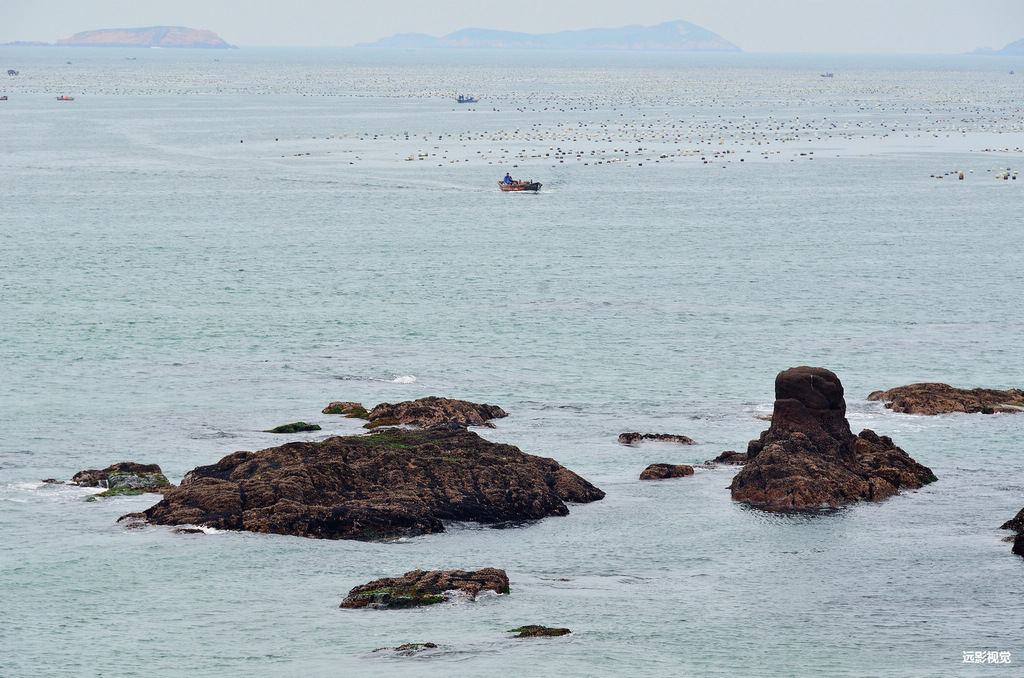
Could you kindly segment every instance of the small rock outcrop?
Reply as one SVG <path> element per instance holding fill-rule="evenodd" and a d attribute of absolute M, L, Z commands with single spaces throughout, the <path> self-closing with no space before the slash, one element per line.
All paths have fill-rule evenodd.
<path fill-rule="evenodd" d="M 430 642 L 424 643 L 408 643 L 392 648 L 385 647 L 374 649 L 373 652 L 391 651 L 400 656 L 413 656 L 425 650 L 438 648 L 437 644 Z"/>
<path fill-rule="evenodd" d="M 309 424 L 305 422 L 295 422 L 289 424 L 281 425 L 269 430 L 263 431 L 268 433 L 283 434 L 288 434 L 300 432 L 315 431 L 321 430 L 320 426 L 316 424 Z"/>
<path fill-rule="evenodd" d="M 776 397 L 771 427 L 747 445 L 748 462 L 734 478 L 730 487 L 733 499 L 754 505 L 792 508 L 836 506 L 861 500 L 881 501 L 906 488 L 917 488 L 936 479 L 930 469 L 917 463 L 889 439 L 866 429 L 856 436 L 850 431 L 841 381 L 827 369 L 803 366 L 783 371 L 777 376 L 775 384 Z"/>
<path fill-rule="evenodd" d="M 368 412 L 361 403 L 351 402 L 333 401 L 327 407 L 322 410 L 322 414 L 337 414 L 344 415 L 349 418 L 365 418 Z"/>
<path fill-rule="evenodd" d="M 634 445 L 646 440 L 662 442 L 669 442 L 687 445 L 692 445 L 696 442 L 685 435 L 665 434 L 641 434 L 638 432 L 621 433 L 618 437 L 618 443 L 623 444 Z"/>
<path fill-rule="evenodd" d="M 501 407 L 484 404 L 478 404 L 467 401 L 432 396 L 410 401 L 405 401 L 397 404 L 381 403 L 367 413 L 368 428 L 384 425 L 413 425 L 424 427 L 448 423 L 456 423 L 465 426 L 483 426 L 491 419 L 506 417 L 507 413 Z"/>
<path fill-rule="evenodd" d="M 163 493 L 173 487 L 161 470 L 160 466 L 155 464 L 142 464 L 131 462 L 120 462 L 101 470 L 90 469 L 77 472 L 71 480 L 72 484 L 83 487 L 103 487 L 106 491 L 89 498 L 128 495 L 136 495 L 148 492 L 155 493 Z"/>
<path fill-rule="evenodd" d="M 346 608 L 400 609 L 441 603 L 454 591 L 460 591 L 473 599 L 483 590 L 489 590 L 499 594 L 509 594 L 509 580 L 504 570 L 493 568 L 484 568 L 480 570 L 468 572 L 460 570 L 444 571 L 440 570 L 432 571 L 415 570 L 405 573 L 402 577 L 382 578 L 352 589 L 339 607 Z"/>
<path fill-rule="evenodd" d="M 147 521 L 155 524 L 200 526 L 317 538 L 376 540 L 441 532 L 445 521 L 470 521 L 487 524 L 526 521 L 569 514 L 566 502 L 588 502 L 602 499 L 605 493 L 552 459 L 525 454 L 514 446 L 490 442 L 458 425 L 415 430 L 391 428 L 368 435 L 329 438 L 318 442 L 294 442 L 256 452 L 234 452 L 215 464 L 190 470 L 178 487 L 168 491 L 162 500 L 145 512 Z"/>
<path fill-rule="evenodd" d="M 686 465 L 673 465 L 665 463 L 656 463 L 648 466 L 640 475 L 639 480 L 654 480 L 683 477 L 695 474 L 692 466 Z"/>
<path fill-rule="evenodd" d="M 570 629 L 566 628 L 557 628 L 538 625 L 527 625 L 518 628 L 509 630 L 508 633 L 515 633 L 517 638 L 536 637 L 555 637 L 567 635 L 571 633 Z"/>
<path fill-rule="evenodd" d="M 705 462 L 706 465 L 724 464 L 727 465 L 743 465 L 747 463 L 748 459 L 748 455 L 745 453 L 741 453 L 734 451 L 724 451 L 716 458 Z"/>
<path fill-rule="evenodd" d="M 1024 509 L 1021 509 L 1015 517 L 1002 525 L 1000 529 L 1011 530 L 1017 533 L 1016 535 L 1007 539 L 1013 542 L 1012 553 L 1019 555 L 1024 556 Z"/>
<path fill-rule="evenodd" d="M 884 405 L 895 412 L 920 415 L 934 415 L 948 413 L 972 413 L 993 414 L 999 412 L 1021 412 L 1024 408 L 1024 391 L 1019 389 L 995 390 L 978 388 L 972 389 L 959 389 L 943 383 L 918 383 L 883 391 L 876 391 L 868 395 L 867 401 L 884 401 Z"/>

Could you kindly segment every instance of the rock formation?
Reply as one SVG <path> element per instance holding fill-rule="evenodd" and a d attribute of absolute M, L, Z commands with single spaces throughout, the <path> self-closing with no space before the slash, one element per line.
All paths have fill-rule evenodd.
<path fill-rule="evenodd" d="M 379 579 L 351 589 L 340 607 L 349 608 L 399 609 L 434 604 L 444 601 L 451 592 L 460 591 L 474 599 L 483 590 L 490 590 L 498 594 L 509 594 L 509 580 L 504 570 L 493 568 L 485 568 L 471 572 L 458 570 L 448 571 L 430 571 L 416 570 L 405 573 L 402 577 Z"/>
<path fill-rule="evenodd" d="M 163 500 L 145 512 L 148 522 L 169 525 L 191 524 L 218 528 L 311 537 L 371 540 L 443 532 L 443 521 L 471 521 L 488 524 L 524 521 L 569 514 L 565 502 L 588 502 L 601 499 L 605 493 L 553 460 L 525 454 L 514 446 L 489 442 L 455 424 L 419 430 L 388 428 L 370 435 L 331 438 L 318 442 L 294 442 L 256 452 L 235 452 L 215 464 L 190 470 L 178 487 L 167 492 Z"/>
<path fill-rule="evenodd" d="M 1024 509 L 1021 509 L 1015 517 L 1002 525 L 1000 529 L 1012 530 L 1016 532 L 1016 535 L 1008 538 L 1014 545 L 1011 552 L 1018 555 L 1024 556 Z"/>
<path fill-rule="evenodd" d="M 739 453 L 735 451 L 724 451 L 716 458 L 705 462 L 706 465 L 724 464 L 729 465 L 743 465 L 747 463 L 748 459 L 748 455 L 745 453 Z"/>
<path fill-rule="evenodd" d="M 671 442 L 686 445 L 692 445 L 696 442 L 686 436 L 671 434 L 641 434 L 638 432 L 621 433 L 618 437 L 618 443 L 633 445 L 646 440 L 662 442 Z"/>
<path fill-rule="evenodd" d="M 785 370 L 777 376 L 775 384 L 776 397 L 771 427 L 747 445 L 748 462 L 734 478 L 730 487 L 733 499 L 756 505 L 794 508 L 835 506 L 864 499 L 879 501 L 896 494 L 900 488 L 917 488 L 936 479 L 931 470 L 917 463 L 887 437 L 865 430 L 854 437 L 845 416 L 846 406 L 840 379 L 827 369 L 804 366 Z"/>
<path fill-rule="evenodd" d="M 318 424 L 310 424 L 300 421 L 278 426 L 272 429 L 264 431 L 268 433 L 283 434 L 290 434 L 300 432 L 317 431 L 322 429 Z"/>
<path fill-rule="evenodd" d="M 368 428 L 383 425 L 405 424 L 426 427 L 437 424 L 454 422 L 467 426 L 482 426 L 490 419 L 506 417 L 507 413 L 501 407 L 433 396 L 395 404 L 381 403 L 367 413 Z"/>
<path fill-rule="evenodd" d="M 509 630 L 508 632 L 517 634 L 516 638 L 537 637 L 555 637 L 567 635 L 571 633 L 570 629 L 566 628 L 557 628 L 538 625 L 527 625 L 518 628 Z"/>
<path fill-rule="evenodd" d="M 368 412 L 360 403 L 339 401 L 331 402 L 322 412 L 326 414 L 342 414 L 348 417 L 368 419 L 367 428 L 375 428 L 380 426 L 413 425 L 424 427 L 446 423 L 456 423 L 466 426 L 481 426 L 494 427 L 488 420 L 509 416 L 501 407 L 484 404 L 478 404 L 467 401 L 433 396 L 429 396 L 418 400 L 400 402 L 396 404 L 381 403 Z"/>
<path fill-rule="evenodd" d="M 875 391 L 866 398 L 871 401 L 885 401 L 885 406 L 895 412 L 922 415 L 932 415 L 958 412 L 992 414 L 998 412 L 1020 412 L 1024 406 L 1024 391 L 1016 388 L 1004 391 L 978 388 L 972 389 L 960 389 L 941 383 L 918 383 L 883 391 Z"/>
<path fill-rule="evenodd" d="M 365 418 L 368 412 L 360 403 L 352 402 L 333 401 L 321 412 L 325 414 L 339 414 L 344 415 L 349 418 Z"/>
<path fill-rule="evenodd" d="M 101 470 L 90 469 L 81 471 L 75 474 L 71 480 L 72 484 L 84 487 L 103 487 L 109 491 L 116 490 L 128 490 L 137 493 L 147 492 L 162 493 L 172 487 L 159 465 L 153 464 L 148 465 L 131 462 L 120 462 Z M 111 493 L 118 494 L 130 493 L 121 491 Z"/>
<path fill-rule="evenodd" d="M 673 465 L 665 463 L 656 463 L 648 466 L 640 475 L 639 480 L 655 480 L 681 477 L 695 474 L 692 466 L 686 465 Z"/>

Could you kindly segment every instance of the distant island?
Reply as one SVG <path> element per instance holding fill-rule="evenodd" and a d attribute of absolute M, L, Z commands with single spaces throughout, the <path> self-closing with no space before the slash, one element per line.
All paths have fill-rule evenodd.
<path fill-rule="evenodd" d="M 56 46 L 123 47 L 198 48 L 226 49 L 234 48 L 212 31 L 170 26 L 157 26 L 155 27 L 106 29 L 82 32 L 57 41 Z"/>
<path fill-rule="evenodd" d="M 591 29 L 543 34 L 533 34 L 474 28 L 460 30 L 440 38 L 418 33 L 401 34 L 356 46 L 376 48 L 523 49 L 583 50 L 740 52 L 740 48 L 716 34 L 696 25 L 683 21 L 673 21 L 649 27 L 635 25 L 612 29 Z"/>
<path fill-rule="evenodd" d="M 968 53 L 974 55 L 986 55 L 1009 56 L 1020 56 L 1024 55 L 1024 38 L 1011 43 L 999 50 L 995 50 L 991 48 L 979 48 Z"/>

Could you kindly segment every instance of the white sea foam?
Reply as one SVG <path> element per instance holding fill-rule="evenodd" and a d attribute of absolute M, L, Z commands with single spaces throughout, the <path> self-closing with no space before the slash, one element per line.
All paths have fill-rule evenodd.
<path fill-rule="evenodd" d="M 414 376 L 410 375 L 404 376 L 399 376 L 393 379 L 392 383 L 404 384 L 408 384 L 415 383 L 418 379 Z"/>

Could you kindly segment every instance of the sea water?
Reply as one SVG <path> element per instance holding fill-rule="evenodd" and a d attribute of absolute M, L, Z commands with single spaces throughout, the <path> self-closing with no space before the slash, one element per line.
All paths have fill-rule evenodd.
<path fill-rule="evenodd" d="M 1024 505 L 1023 415 L 900 416 L 865 398 L 871 391 L 925 380 L 994 388 L 1021 387 L 1024 320 L 1024 181 L 1012 178 L 1023 161 L 1022 64 L 996 57 L 879 57 L 275 50 L 204 51 L 5 48 L 0 115 L 0 674 L 13 676 L 688 675 L 864 676 L 1011 675 L 1024 660 L 1023 563 L 997 529 Z M 500 405 L 511 415 L 480 435 L 562 463 L 608 493 L 601 502 L 572 506 L 570 515 L 504 529 L 452 524 L 445 533 L 379 544 L 225 532 L 181 536 L 162 526 L 128 531 L 116 519 L 155 503 L 152 495 L 85 502 L 94 490 L 41 482 L 120 461 L 159 463 L 172 481 L 233 451 L 362 432 L 359 421 L 319 413 L 329 401 L 394 402 L 433 394 Z M 640 483 L 638 473 L 652 462 L 699 464 L 725 450 L 741 450 L 768 425 L 775 374 L 796 364 L 831 368 L 845 385 L 851 427 L 885 434 L 936 474 L 939 482 L 885 501 L 818 514 L 765 513 L 730 501 L 733 467 L 701 468 L 690 478 Z M 339 610 L 350 587 L 414 569 L 474 569 L 505 568 L 512 593 L 409 611 Z M 687 434 L 697 445 L 617 444 L 623 431 Z M 517 640 L 507 630 L 529 623 L 572 628 L 565 638 Z M 537 195 L 502 194 L 495 184 L 506 173 L 544 183 Z M 322 425 L 323 431 L 283 437 L 260 432 L 297 419 Z M 964 662 L 978 651 L 1011 653 L 1011 664 Z M 410 657 L 384 649 L 411 642 L 439 645 Z M 481 98 L 477 104 L 455 104 L 459 92 Z"/>

